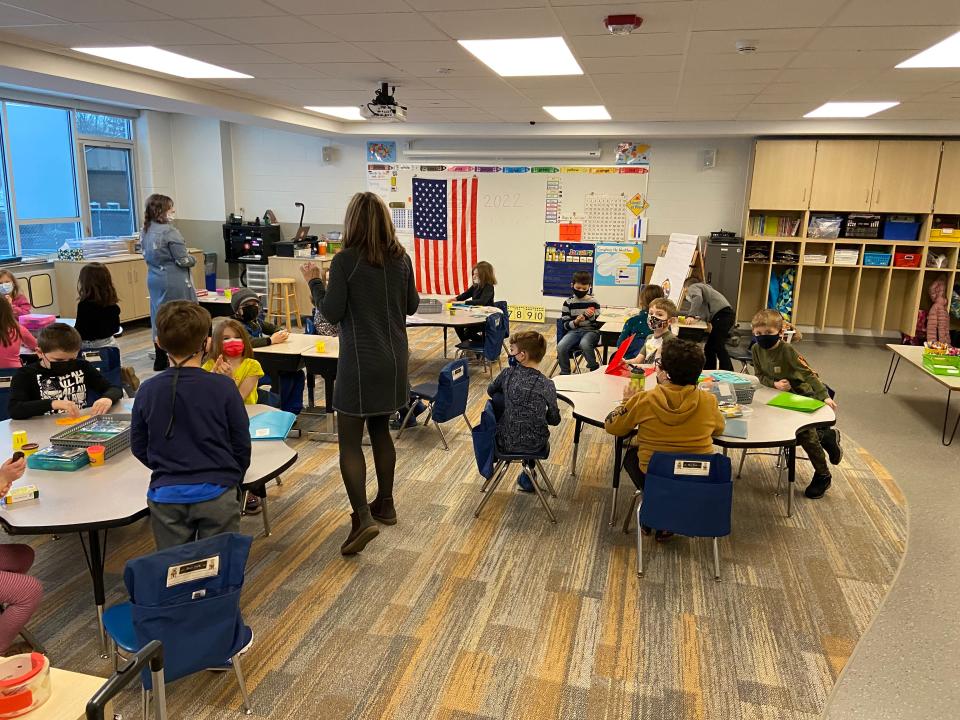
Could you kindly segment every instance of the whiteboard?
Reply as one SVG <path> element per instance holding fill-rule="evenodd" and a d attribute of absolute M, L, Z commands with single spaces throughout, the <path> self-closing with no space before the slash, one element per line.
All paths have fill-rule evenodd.
<path fill-rule="evenodd" d="M 407 208 L 412 207 L 412 181 L 415 176 L 448 179 L 476 176 L 478 181 L 477 241 L 479 258 L 494 265 L 497 281 L 496 298 L 520 305 L 544 306 L 549 310 L 560 310 L 564 298 L 546 297 L 541 294 L 545 242 L 560 240 L 560 222 L 548 222 L 548 186 L 554 196 L 559 183 L 561 198 L 559 219 L 583 224 L 584 239 L 589 232 L 599 237 L 615 231 L 617 225 L 611 214 L 615 205 L 622 209 L 619 239 L 624 242 L 636 242 L 631 235 L 637 217 L 626 205 L 639 194 L 642 200 L 646 198 L 648 172 L 623 171 L 618 167 L 585 167 L 576 172 L 541 173 L 525 172 L 464 172 L 449 169 L 462 166 L 446 165 L 444 170 L 424 169 L 428 166 L 398 164 L 395 168 L 395 180 L 382 181 L 377 189 L 388 203 L 404 202 Z M 637 288 L 628 286 L 597 287 L 594 292 L 601 304 L 632 306 L 636 304 Z M 398 226 L 400 238 L 412 253 L 412 234 Z M 639 213 L 643 234 L 640 241 L 645 239 L 647 217 L 645 209 Z"/>

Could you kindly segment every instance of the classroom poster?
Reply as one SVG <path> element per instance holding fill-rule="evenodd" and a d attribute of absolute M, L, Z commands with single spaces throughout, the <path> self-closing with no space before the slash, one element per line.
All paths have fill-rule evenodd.
<path fill-rule="evenodd" d="M 395 141 L 367 141 L 367 163 L 397 163 L 397 145 Z"/>
<path fill-rule="evenodd" d="M 545 242 L 544 247 L 544 262 L 542 295 L 547 296 L 567 298 L 572 294 L 571 286 L 573 273 L 577 271 L 587 271 L 593 275 L 594 269 L 594 245 L 581 242 L 570 243 L 562 242 Z"/>
<path fill-rule="evenodd" d="M 595 249 L 595 257 L 594 286 L 630 286 L 639 287 L 642 279 L 642 266 L 643 250 L 642 245 L 618 243 L 616 244 L 596 244 Z"/>

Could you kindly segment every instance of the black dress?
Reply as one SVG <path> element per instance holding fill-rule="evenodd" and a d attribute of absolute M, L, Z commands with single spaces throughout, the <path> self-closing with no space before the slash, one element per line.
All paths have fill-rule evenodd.
<path fill-rule="evenodd" d="M 318 292 L 323 317 L 340 328 L 339 358 L 333 403 L 336 410 L 347 415 L 366 417 L 391 414 L 408 403 L 408 346 L 406 330 L 406 316 L 416 313 L 419 303 L 411 260 L 407 255 L 387 259 L 383 267 L 376 267 L 366 262 L 354 248 L 348 248 L 336 253 L 331 264 L 329 283 Z"/>

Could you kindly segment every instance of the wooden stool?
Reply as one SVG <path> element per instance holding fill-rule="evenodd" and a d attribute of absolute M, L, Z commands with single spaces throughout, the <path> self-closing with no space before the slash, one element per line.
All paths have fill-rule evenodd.
<path fill-rule="evenodd" d="M 298 327 L 302 327 L 299 306 L 296 293 L 296 288 L 294 278 L 271 278 L 269 288 L 269 309 L 267 318 L 276 324 L 289 330 L 293 329 L 294 323 Z"/>

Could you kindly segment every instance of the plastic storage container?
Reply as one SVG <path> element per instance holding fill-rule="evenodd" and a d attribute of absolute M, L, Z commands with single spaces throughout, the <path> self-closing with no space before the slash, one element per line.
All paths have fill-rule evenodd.
<path fill-rule="evenodd" d="M 51 444 L 57 448 L 66 449 L 76 448 L 85 450 L 94 445 L 102 445 L 105 449 L 104 457 L 107 459 L 130 447 L 131 422 L 133 418 L 128 414 L 110 414 L 91 418 L 66 429 L 50 437 Z"/>
<path fill-rule="evenodd" d="M 218 257 L 216 253 L 204 252 L 205 283 L 205 289 L 214 293 L 217 289 L 216 278 Z"/>
<path fill-rule="evenodd" d="M 85 448 L 56 447 L 50 446 L 41 449 L 27 457 L 27 467 L 33 469 L 55 471 L 75 471 L 89 464 L 89 457 Z"/>
<path fill-rule="evenodd" d="M 894 254 L 894 267 L 920 268 L 922 257 L 921 253 L 904 253 L 898 252 Z"/>
<path fill-rule="evenodd" d="M 41 330 L 45 327 L 56 322 L 56 317 L 51 314 L 37 314 L 32 313 L 22 315 L 19 320 L 21 325 L 32 332 Z"/>
<path fill-rule="evenodd" d="M 940 227 L 931 229 L 930 236 L 931 240 L 960 242 L 960 227 Z"/>
<path fill-rule="evenodd" d="M 913 241 L 917 240 L 921 224 L 915 220 L 915 216 L 889 216 L 884 224 L 883 233 L 883 239 Z"/>
<path fill-rule="evenodd" d="M 50 668 L 48 659 L 39 653 L 34 652 L 7 657 L 0 664 L 0 718 L 11 718 L 21 716 L 37 708 L 47 701 L 51 694 Z"/>
<path fill-rule="evenodd" d="M 844 232 L 844 237 L 851 238 L 858 238 L 875 239 L 879 237 L 881 221 L 881 216 L 874 214 L 850 214 L 846 220 Z"/>
<path fill-rule="evenodd" d="M 885 267 L 890 266 L 892 258 L 892 254 L 883 252 L 865 251 L 863 257 L 863 262 L 864 266 L 873 267 Z"/>

